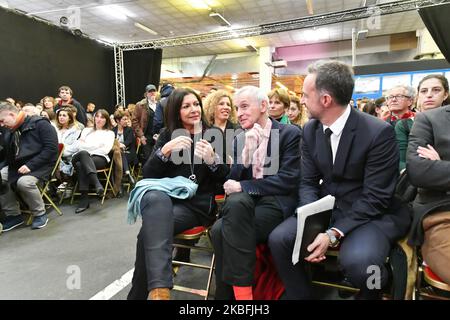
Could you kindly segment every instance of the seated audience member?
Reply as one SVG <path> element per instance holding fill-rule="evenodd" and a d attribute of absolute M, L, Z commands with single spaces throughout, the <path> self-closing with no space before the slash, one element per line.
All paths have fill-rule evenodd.
<path fill-rule="evenodd" d="M 77 121 L 77 108 L 72 105 L 65 105 L 67 106 L 63 107 L 73 114 L 74 120 L 74 126 L 81 130 L 82 131 L 85 127 L 83 124 Z M 92 123 L 91 129 L 92 128 L 94 124 Z M 92 121 L 93 122 L 94 122 L 93 118 Z"/>
<path fill-rule="evenodd" d="M 294 265 L 292 261 L 293 250 L 297 229 L 297 218 L 293 214 L 272 232 L 269 239 L 269 245 L 279 274 L 285 286 L 287 299 L 312 299 L 312 284 L 307 271 L 308 263 L 314 264 L 323 261 L 329 246 L 337 246 L 340 242 L 339 261 L 343 273 L 353 286 L 360 289 L 357 298 L 364 299 L 374 299 L 381 298 L 381 290 L 388 282 L 388 272 L 385 262 L 395 241 L 405 236 L 410 222 L 409 211 L 393 197 L 398 175 L 398 149 L 395 139 L 394 128 L 386 123 L 348 106 L 354 87 L 353 72 L 350 66 L 337 61 L 319 61 L 308 67 L 308 74 L 304 81 L 302 102 L 306 104 L 312 118 L 304 127 L 302 145 L 301 176 L 299 190 L 299 207 L 311 203 L 327 195 L 335 196 L 335 204 L 328 230 L 319 234 L 307 248 L 311 254 Z M 380 273 L 380 288 L 367 287 L 368 279 L 373 273 L 367 272 L 369 266 L 376 266 Z"/>
<path fill-rule="evenodd" d="M 32 104 L 28 103 L 24 105 L 21 110 L 28 116 L 39 116 L 39 110 Z"/>
<path fill-rule="evenodd" d="M 48 221 L 44 202 L 37 185 L 38 181 L 48 179 L 56 162 L 58 151 L 57 134 L 47 119 L 36 116 L 27 116 L 23 111 L 19 111 L 16 107 L 6 102 L 0 102 L 0 125 L 10 129 L 10 137 L 6 143 L 6 166 L 1 171 L 2 180 L 7 181 L 11 187 L 6 194 L 0 196 L 1 207 L 6 216 L 6 220 L 2 222 L 4 231 L 10 230 L 24 223 L 24 219 L 20 212 L 19 205 L 14 192 L 18 193 L 33 215 L 32 229 L 39 229 L 45 227 Z"/>
<path fill-rule="evenodd" d="M 444 76 L 436 74 L 438 75 L 429 75 L 425 77 L 419 82 L 418 89 L 418 98 L 417 103 L 419 110 L 424 111 L 436 108 L 449 103 L 448 99 L 449 97 L 449 88 L 448 81 Z M 414 117 L 397 121 L 395 126 L 396 138 L 399 146 L 400 158 L 399 170 L 401 171 L 406 168 L 406 155 L 410 130 L 414 121 Z"/>
<path fill-rule="evenodd" d="M 128 295 L 128 299 L 137 299 L 166 300 L 170 299 L 170 290 L 173 286 L 172 271 L 172 245 L 174 235 L 197 226 L 209 226 L 214 222 L 215 218 L 211 205 L 214 199 L 214 187 L 216 183 L 223 182 L 229 170 L 222 156 L 215 153 L 211 144 L 202 137 L 206 130 L 214 130 L 221 138 L 222 134 L 219 129 L 215 128 L 210 129 L 204 119 L 201 101 L 197 93 L 191 89 L 176 89 L 167 100 L 166 121 L 167 126 L 161 131 L 152 154 L 143 167 L 144 183 L 141 187 L 142 199 L 136 205 L 142 217 L 142 226 L 138 235 L 135 266 L 131 290 Z M 178 179 L 183 185 L 187 181 L 195 194 L 190 199 L 178 199 L 172 198 L 170 192 L 159 191 L 158 182 L 162 178 L 174 178 L 172 184 Z M 131 203 L 139 200 L 130 198 Z"/>
<path fill-rule="evenodd" d="M 390 116 L 385 120 L 394 127 L 398 120 L 405 119 L 414 118 L 415 113 L 411 111 L 414 102 L 415 96 L 415 90 L 411 86 L 401 85 L 393 88 L 389 90 L 386 98 L 386 102 L 390 112 Z"/>
<path fill-rule="evenodd" d="M 222 209 L 223 215 L 214 225 L 211 231 L 216 258 L 216 299 L 252 299 L 252 288 L 257 244 L 266 243 L 270 232 L 288 216 L 292 214 L 297 202 L 297 190 L 300 173 L 300 153 L 301 129 L 295 126 L 285 125 L 268 117 L 269 99 L 261 89 L 251 86 L 245 86 L 238 90 L 234 97 L 239 123 L 244 131 L 235 138 L 233 154 L 234 158 L 229 177 L 223 186 L 227 197 Z"/>
<path fill-rule="evenodd" d="M 78 138 L 80 137 L 81 131 L 78 127 L 75 126 L 75 119 L 73 113 L 67 108 L 62 108 L 57 111 L 57 120 L 56 124 L 57 128 L 58 142 L 64 144 L 64 149 L 62 159 L 60 166 L 60 170 L 64 175 L 68 176 L 72 176 L 73 172 L 72 157 L 74 153 L 78 151 Z"/>
<path fill-rule="evenodd" d="M 50 110 L 54 111 L 54 110 L 56 103 L 54 98 L 49 96 L 45 96 L 42 100 L 43 110 Z"/>
<path fill-rule="evenodd" d="M 417 114 L 409 138 L 406 163 L 407 173 L 412 184 L 418 187 L 418 194 L 413 204 L 413 221 L 409 241 L 411 245 L 421 246 L 422 255 L 426 264 L 430 266 L 434 273 L 440 277 L 444 282 L 450 285 L 450 232 L 450 137 L 449 133 L 450 123 L 450 106 L 448 105 Z"/>
<path fill-rule="evenodd" d="M 99 109 L 94 116 L 94 128 L 85 128 L 81 133 L 78 143 L 77 153 L 73 154 L 72 163 L 75 168 L 78 178 L 78 185 L 81 196 L 78 206 L 74 213 L 80 213 L 89 208 L 89 199 L 88 197 L 89 185 L 92 185 L 98 195 L 103 195 L 104 189 L 99 180 L 97 174 L 97 170 L 106 168 L 111 160 L 108 155 L 112 149 L 114 142 L 114 134 L 111 130 L 110 118 L 108 112 L 103 109 Z"/>
<path fill-rule="evenodd" d="M 290 106 L 290 100 L 289 95 L 286 90 L 282 89 L 274 89 L 268 94 L 269 100 L 269 116 L 273 119 L 283 124 L 291 124 L 287 115 L 287 111 Z"/>
<path fill-rule="evenodd" d="M 5 99 L 5 101 L 11 103 L 13 105 L 15 105 L 16 102 L 13 98 L 9 97 Z"/>
<path fill-rule="evenodd" d="M 226 129 L 233 129 L 237 128 L 236 120 L 236 111 L 234 105 L 233 107 L 232 99 L 229 93 L 223 90 L 219 90 L 213 92 L 207 96 L 205 102 L 204 106 L 206 118 L 210 125 L 220 128 L 224 133 Z"/>
<path fill-rule="evenodd" d="M 128 178 L 131 184 L 135 183 L 133 178 L 130 172 L 130 166 L 137 164 L 136 145 L 136 139 L 133 132 L 132 128 L 128 126 L 129 114 L 125 111 L 116 111 L 114 114 L 114 118 L 117 124 L 117 125 L 113 130 L 116 138 L 119 142 L 122 153 L 122 165 L 123 171 Z"/>
<path fill-rule="evenodd" d="M 77 111 L 76 112 L 76 117 L 77 121 L 86 126 L 87 120 L 86 116 L 86 112 L 85 110 L 79 102 L 73 98 L 73 91 L 70 87 L 66 86 L 61 86 L 58 90 L 58 95 L 60 99 L 58 103 L 55 106 L 55 112 L 60 108 L 64 106 L 71 105 L 75 107 Z"/>
<path fill-rule="evenodd" d="M 290 123 L 298 126 L 301 127 L 308 121 L 308 117 L 306 113 L 306 109 L 304 105 L 304 104 L 301 103 L 299 98 L 295 96 L 290 96 L 290 106 L 287 113 Z"/>
<path fill-rule="evenodd" d="M 94 103 L 91 102 L 87 104 L 86 109 L 86 127 L 91 128 L 93 127 L 94 123 L 94 115 L 95 109 L 96 107 Z"/>

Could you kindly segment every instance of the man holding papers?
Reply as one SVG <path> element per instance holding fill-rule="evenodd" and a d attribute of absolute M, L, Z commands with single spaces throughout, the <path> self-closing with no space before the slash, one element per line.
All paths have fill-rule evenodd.
<path fill-rule="evenodd" d="M 393 244 L 407 232 L 410 220 L 408 211 L 393 196 L 398 174 L 399 155 L 393 128 L 387 124 L 348 106 L 354 88 L 353 71 L 348 65 L 335 61 L 319 61 L 309 67 L 309 73 L 305 79 L 303 89 L 304 95 L 302 99 L 313 119 L 304 126 L 302 150 L 301 179 L 299 190 L 300 206 L 314 202 L 327 195 L 335 197 L 329 229 L 319 234 L 307 248 L 311 254 L 294 265 L 292 260 L 297 224 L 295 216 L 288 218 L 273 231 L 269 238 L 269 245 L 279 273 L 284 283 L 288 299 L 311 299 L 311 282 L 305 270 L 306 263 L 317 263 L 324 260 L 328 247 L 340 244 L 340 266 L 345 275 L 355 287 L 360 288 L 359 299 L 375 299 L 381 297 L 381 288 L 387 283 L 388 277 L 385 261 Z M 380 270 L 380 286 L 375 288 L 367 285 L 374 267 Z"/>

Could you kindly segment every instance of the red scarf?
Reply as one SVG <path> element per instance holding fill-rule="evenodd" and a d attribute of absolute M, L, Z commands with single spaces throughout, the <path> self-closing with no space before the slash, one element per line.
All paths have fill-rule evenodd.
<path fill-rule="evenodd" d="M 399 117 L 393 114 L 391 114 L 391 122 L 393 122 L 404 119 L 408 119 L 413 118 L 415 117 L 415 113 L 409 110 L 401 116 Z"/>

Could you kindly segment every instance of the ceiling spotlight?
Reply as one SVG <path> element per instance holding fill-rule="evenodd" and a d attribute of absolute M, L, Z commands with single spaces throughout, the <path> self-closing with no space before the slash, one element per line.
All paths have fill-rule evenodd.
<path fill-rule="evenodd" d="M 138 22 L 135 22 L 134 25 L 142 30 L 143 30 L 153 35 L 158 35 L 158 33 L 157 32 L 142 24 Z"/>
<path fill-rule="evenodd" d="M 220 13 L 214 12 L 212 12 L 208 15 L 211 17 L 222 26 L 231 27 L 231 25 Z"/>

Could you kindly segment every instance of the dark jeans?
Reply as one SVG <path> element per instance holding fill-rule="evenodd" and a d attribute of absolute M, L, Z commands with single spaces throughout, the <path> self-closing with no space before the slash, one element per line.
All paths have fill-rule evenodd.
<path fill-rule="evenodd" d="M 184 231 L 197 226 L 207 225 L 210 221 L 186 207 L 181 201 L 174 202 L 169 196 L 164 193 L 157 191 L 148 191 L 143 197 L 141 201 L 142 226 L 138 235 L 136 254 L 135 268 L 132 281 L 132 287 L 127 298 L 129 300 L 142 300 L 147 299 L 149 291 L 155 288 L 173 288 L 172 269 L 172 251 L 173 237 L 178 234 Z"/>
<path fill-rule="evenodd" d="M 94 155 L 91 156 L 88 152 L 83 150 L 75 154 L 72 159 L 72 163 L 74 166 L 77 173 L 78 179 L 79 191 L 85 192 L 89 190 L 89 181 L 92 184 L 97 184 L 98 180 L 96 172 L 97 170 L 106 168 L 108 163 L 105 157 Z M 97 179 L 97 181 L 92 181 L 93 179 Z"/>
<path fill-rule="evenodd" d="M 378 297 L 381 290 L 369 289 L 367 283 L 372 283 L 368 277 L 375 275 L 368 266 L 374 266 L 379 268 L 380 272 L 380 283 L 382 288 L 387 284 L 388 278 L 388 271 L 384 263 L 390 252 L 391 244 L 389 240 L 378 227 L 370 223 L 367 223 L 353 230 L 343 238 L 339 252 L 339 264 L 344 274 L 354 286 L 360 289 L 360 297 L 369 299 Z M 295 265 L 292 264 L 292 254 L 296 236 L 297 225 L 297 221 L 296 217 L 290 217 L 277 227 L 270 235 L 268 243 L 276 266 L 279 274 L 285 286 L 287 299 L 312 299 L 311 284 L 311 280 L 308 275 L 306 269 L 306 261 L 301 260 Z"/>
<path fill-rule="evenodd" d="M 253 283 L 253 277 L 256 260 L 256 245 L 262 243 L 266 243 L 269 235 L 273 229 L 283 221 L 283 213 L 276 200 L 273 196 L 254 197 L 242 192 L 230 195 L 226 200 L 223 207 L 223 217 L 217 221 L 212 228 L 211 232 L 216 258 L 216 299 L 232 299 L 232 291 L 230 286 L 251 286 Z"/>

